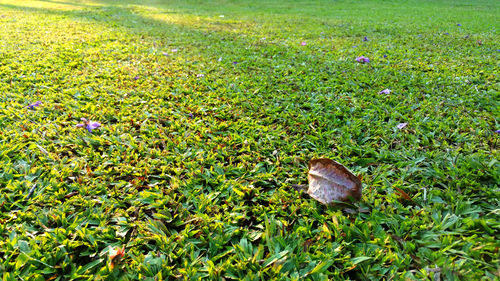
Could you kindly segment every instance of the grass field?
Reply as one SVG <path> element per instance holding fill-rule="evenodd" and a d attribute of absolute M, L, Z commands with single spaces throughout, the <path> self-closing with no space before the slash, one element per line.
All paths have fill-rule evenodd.
<path fill-rule="evenodd" d="M 500 214 L 499 109 L 500 3 L 494 0 L 418 1 L 367 0 L 309 1 L 278 0 L 148 1 L 32 1 L 0 0 L 0 276 L 5 280 L 475 280 L 499 280 Z M 364 187 L 362 199 L 348 208 L 326 207 L 292 188 L 293 184 L 307 184 L 307 162 L 322 156 L 341 162 L 361 178 Z M 98 129 L 86 130 L 81 118 L 100 123 Z M 371 60 L 366 64 L 355 61 L 361 55 Z"/>

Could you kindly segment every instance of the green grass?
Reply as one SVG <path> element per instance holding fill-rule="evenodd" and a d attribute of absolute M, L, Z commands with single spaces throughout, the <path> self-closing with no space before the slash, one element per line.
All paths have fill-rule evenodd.
<path fill-rule="evenodd" d="M 5 280 L 232 280 L 492 280 L 499 278 L 500 219 L 499 196 L 499 108 L 500 4 L 496 1 L 374 1 L 220 1 L 30 1 L 0 0 L 0 276 Z M 349 210 L 324 206 L 290 188 L 292 184 L 307 184 L 307 160 L 324 156 L 342 163 L 363 179 L 363 199 Z M 91 133 L 76 126 L 83 117 L 103 124 Z M 125 256 L 111 268 L 110 250 L 125 246 Z M 362 65 L 354 60 L 362 54 L 372 61 Z M 43 105 L 31 110 L 26 107 L 39 99 Z M 390 95 L 377 94 L 386 87 L 393 91 Z M 408 127 L 396 129 L 403 121 Z"/>

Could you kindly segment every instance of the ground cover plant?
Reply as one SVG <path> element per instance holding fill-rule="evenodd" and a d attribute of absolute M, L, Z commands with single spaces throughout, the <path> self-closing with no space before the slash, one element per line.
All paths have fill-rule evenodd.
<path fill-rule="evenodd" d="M 260 1 L 152 1 L 28 1 L 0 0 L 0 274 L 4 280 L 379 280 L 491 280 L 499 278 L 499 119 L 499 1 L 374 1 Z M 349 167 L 361 180 L 364 187 L 361 200 L 348 208 L 327 207 L 295 190 L 292 185 L 307 184 L 307 163 L 312 158 L 328 157 Z"/>

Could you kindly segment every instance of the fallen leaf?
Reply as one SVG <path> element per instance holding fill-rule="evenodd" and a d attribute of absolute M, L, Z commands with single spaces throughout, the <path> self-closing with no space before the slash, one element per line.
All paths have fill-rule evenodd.
<path fill-rule="evenodd" d="M 399 123 L 396 127 L 401 130 L 401 129 L 405 128 L 408 124 L 409 123 Z"/>
<path fill-rule="evenodd" d="M 120 262 L 121 258 L 125 255 L 125 246 L 124 246 L 121 248 L 112 249 L 109 253 L 110 264 L 110 268 L 113 270 L 115 266 L 116 263 Z"/>
<path fill-rule="evenodd" d="M 309 161 L 309 175 L 308 173 L 309 186 L 307 193 L 313 198 L 326 205 L 334 205 L 337 201 L 341 201 L 345 202 L 349 201 L 351 197 L 356 200 L 361 199 L 362 187 L 361 181 L 346 168 L 342 165 L 330 159 L 324 158 L 320 159 L 313 159 Z"/>
<path fill-rule="evenodd" d="M 75 191 L 76 192 L 72 192 L 65 195 L 64 198 L 68 199 L 69 198 L 70 198 L 79 194 L 79 193 Z"/>
<path fill-rule="evenodd" d="M 91 177 L 93 174 L 91 169 L 87 164 L 86 168 L 87 174 Z"/>
<path fill-rule="evenodd" d="M 397 187 L 393 187 L 397 190 L 397 194 L 404 199 L 410 201 L 412 201 L 412 199 L 406 192 L 401 189 Z"/>
<path fill-rule="evenodd" d="M 303 244 L 303 251 L 306 252 L 307 252 L 309 248 L 311 245 L 312 243 L 313 245 L 314 239 L 313 238 L 306 240 Z"/>

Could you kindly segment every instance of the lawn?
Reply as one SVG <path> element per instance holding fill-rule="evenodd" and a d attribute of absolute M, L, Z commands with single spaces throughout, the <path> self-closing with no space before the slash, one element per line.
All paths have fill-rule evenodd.
<path fill-rule="evenodd" d="M 499 159 L 500 113 L 500 2 L 493 0 L 405 0 L 328 0 L 308 1 L 280 0 L 148 0 L 140 1 L 60 0 L 34 1 L 0 0 L 0 277 L 5 280 L 449 280 L 498 280 L 500 273 L 500 164 Z M 308 160 L 327 157 L 343 164 L 361 179 L 363 190 L 361 200 L 345 206 L 325 206 L 292 187 L 307 184 Z M 369 62 L 356 61 L 363 55 Z"/>

